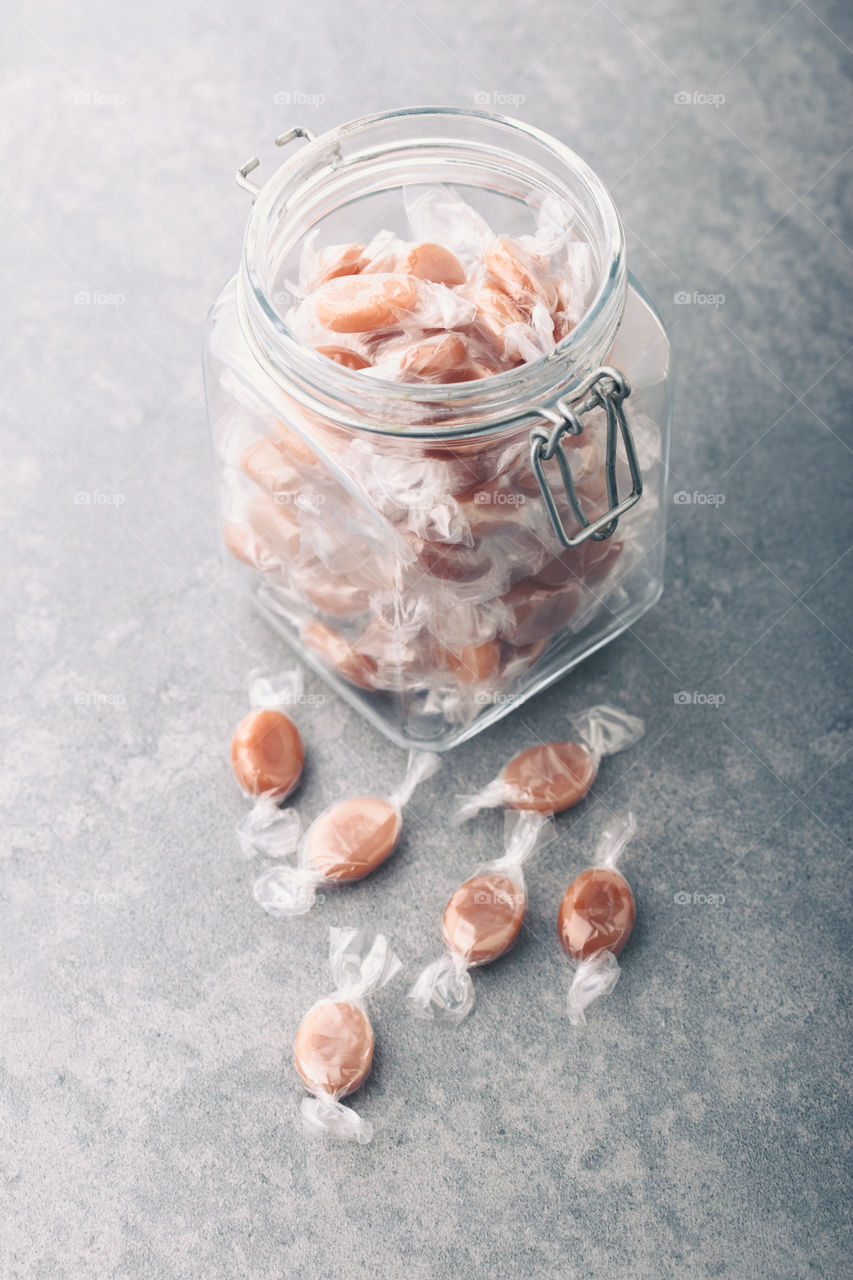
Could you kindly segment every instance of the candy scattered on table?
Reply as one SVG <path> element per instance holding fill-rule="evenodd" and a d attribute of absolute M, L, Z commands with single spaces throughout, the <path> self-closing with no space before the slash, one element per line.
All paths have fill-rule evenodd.
<path fill-rule="evenodd" d="M 618 980 L 620 970 L 617 959 L 631 935 L 636 913 L 634 897 L 627 880 L 615 869 L 616 863 L 636 831 L 636 821 L 630 812 L 625 820 L 614 819 L 602 833 L 592 865 L 573 880 L 563 895 L 558 912 L 558 933 L 563 947 L 576 967 L 568 995 L 567 1010 L 571 1022 L 575 1025 L 585 1022 L 585 1009 L 593 1001 L 611 991 Z"/>
<path fill-rule="evenodd" d="M 331 995 L 317 1002 L 303 1018 L 294 1042 L 294 1065 L 306 1088 L 314 1096 L 302 1099 L 301 1110 L 303 1125 L 307 1133 L 354 1140 L 364 1145 L 372 1139 L 373 1125 L 340 1101 L 361 1087 L 369 1075 L 374 1053 L 375 1037 L 364 1003 L 367 997 L 391 980 L 401 966 L 385 935 L 377 934 L 369 948 L 364 934 L 358 930 L 332 928 L 330 932 L 330 966 L 336 989 Z"/>
<path fill-rule="evenodd" d="M 514 945 L 525 916 L 527 897 L 522 867 L 527 858 L 554 838 L 553 825 L 544 815 L 532 812 L 507 813 L 505 821 L 504 856 L 480 868 L 456 889 L 443 915 L 442 936 L 447 951 L 424 969 L 408 993 L 419 1016 L 459 1023 L 470 1011 L 474 1002 L 474 989 L 469 970 L 500 958 Z"/>
<path fill-rule="evenodd" d="M 237 829 L 243 850 L 281 858 L 298 849 L 298 863 L 271 866 L 257 878 L 253 890 L 256 901 L 270 916 L 287 917 L 305 914 L 313 905 L 318 887 L 346 884 L 363 879 L 386 861 L 396 848 L 402 831 L 403 810 L 420 783 L 433 774 L 439 766 L 439 757 L 431 752 L 411 752 L 404 778 L 396 790 L 386 797 L 359 796 L 338 801 L 315 819 L 300 839 L 300 823 L 293 810 L 255 810 Z"/>
<path fill-rule="evenodd" d="M 594 707 L 571 721 L 577 735 L 575 740 L 535 745 L 522 751 L 510 759 L 497 776 L 476 795 L 463 798 L 455 816 L 456 823 L 466 822 L 483 808 L 499 807 L 557 813 L 573 807 L 585 797 L 595 779 L 602 758 L 622 751 L 636 744 L 643 736 L 646 727 L 641 719 L 607 705 Z"/>
<path fill-rule="evenodd" d="M 245 793 L 253 796 L 271 792 L 281 799 L 286 798 L 298 784 L 304 764 L 304 747 L 300 733 L 291 719 L 283 713 L 272 709 L 259 709 L 249 713 L 238 726 L 231 744 L 231 759 L 235 777 Z"/>

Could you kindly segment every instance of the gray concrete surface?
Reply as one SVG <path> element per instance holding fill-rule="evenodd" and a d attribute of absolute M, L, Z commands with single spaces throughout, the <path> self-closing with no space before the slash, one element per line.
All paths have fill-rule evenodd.
<path fill-rule="evenodd" d="M 549 1277 L 837 1278 L 845 1275 L 848 912 L 849 676 L 850 306 L 850 8 L 830 0 L 747 0 L 735 6 L 608 0 L 458 6 L 447 3 L 83 3 L 12 0 L 6 10 L 2 99 L 2 520 L 6 569 L 2 883 L 2 1073 L 0 1271 L 4 1277 Z M 288 927 L 257 910 L 231 832 L 242 810 L 225 754 L 251 666 L 279 664 L 278 641 L 220 578 L 199 365 L 205 310 L 235 266 L 248 202 L 232 181 L 235 164 L 254 152 L 273 162 L 272 137 L 297 118 L 318 130 L 372 110 L 430 100 L 470 105 L 478 95 L 563 137 L 611 185 L 627 226 L 632 267 L 661 306 L 680 362 L 672 488 L 726 500 L 672 506 L 667 590 L 658 608 L 574 676 L 454 756 L 414 801 L 401 853 L 374 879 Z M 458 834 L 447 830 L 448 793 L 482 783 L 514 747 L 560 734 L 567 711 L 606 697 L 646 716 L 649 736 L 632 754 L 605 764 L 592 798 L 560 822 L 560 845 L 531 869 L 529 924 L 514 955 L 479 976 L 476 1012 L 455 1034 L 411 1021 L 400 980 L 374 1002 L 378 1062 L 357 1106 L 377 1124 L 369 1149 L 309 1144 L 295 1126 L 300 1090 L 288 1058 L 298 1017 L 327 986 L 327 926 L 354 922 L 389 931 L 411 972 L 433 949 L 446 891 L 500 839 L 497 814 Z M 561 1018 L 566 969 L 552 931 L 557 899 L 609 812 L 632 804 L 642 827 L 629 861 L 640 912 L 619 988 L 576 1037 Z M 398 775 L 401 756 L 333 698 L 302 717 L 311 758 L 304 808 Z M 674 704 L 677 691 L 725 696 L 724 705 Z"/>

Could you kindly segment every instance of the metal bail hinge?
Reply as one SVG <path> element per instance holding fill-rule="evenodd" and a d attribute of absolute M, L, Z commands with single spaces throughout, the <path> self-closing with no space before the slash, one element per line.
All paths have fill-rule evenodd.
<path fill-rule="evenodd" d="M 238 184 L 255 198 L 260 190 L 260 186 L 248 179 L 248 174 L 254 171 L 260 164 L 259 157 L 252 157 L 238 168 L 235 176 Z M 297 126 L 275 138 L 275 146 L 283 147 L 298 137 L 302 137 L 309 141 L 314 141 L 317 135 L 311 130 L 305 127 Z"/>
<path fill-rule="evenodd" d="M 617 527 L 619 517 L 636 504 L 642 495 L 643 485 L 635 446 L 622 404 L 632 391 L 625 376 L 613 367 L 602 366 L 586 378 L 570 399 L 566 396 L 557 401 L 554 408 L 537 408 L 536 412 L 554 425 L 550 433 L 541 427 L 534 428 L 530 436 L 530 453 L 531 463 L 555 532 L 561 544 L 567 548 L 575 548 L 588 539 L 600 541 L 610 537 Z M 570 465 L 562 445 L 563 435 L 580 435 L 583 431 L 582 416 L 598 407 L 604 408 L 607 421 L 605 473 L 609 510 L 591 522 L 585 515 L 577 495 Z M 573 514 L 582 528 L 571 538 L 563 526 L 543 463 L 556 457 L 565 489 Z M 631 494 L 619 501 L 616 468 L 620 434 L 623 442 L 632 483 Z"/>

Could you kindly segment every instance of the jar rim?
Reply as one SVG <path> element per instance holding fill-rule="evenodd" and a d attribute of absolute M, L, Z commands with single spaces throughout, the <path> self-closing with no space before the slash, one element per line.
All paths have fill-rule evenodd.
<path fill-rule="evenodd" d="M 354 119 L 313 138 L 288 157 L 260 189 L 247 222 L 237 292 L 238 316 L 253 355 L 277 383 L 285 382 L 288 393 L 316 411 L 330 413 L 331 401 L 351 407 L 354 400 L 388 400 L 431 415 L 444 411 L 461 420 L 467 411 L 485 419 L 476 425 L 466 421 L 445 425 L 439 420 L 415 428 L 400 420 L 393 427 L 334 409 L 334 417 L 343 425 L 374 434 L 436 439 L 480 434 L 536 415 L 527 404 L 554 403 L 588 372 L 588 365 L 573 360 L 587 343 L 608 351 L 621 321 L 627 287 L 624 232 L 613 198 L 597 174 L 563 142 L 533 125 L 480 109 L 449 106 L 415 106 L 384 111 Z M 545 156 L 560 163 L 562 171 L 580 181 L 589 194 L 602 229 L 601 266 L 594 295 L 571 332 L 543 356 L 514 368 L 470 383 L 410 384 L 364 376 L 323 357 L 295 336 L 276 309 L 263 282 L 258 248 L 265 225 L 273 220 L 284 193 L 316 176 L 319 157 L 333 160 L 342 142 L 388 123 L 400 121 L 443 121 L 456 119 L 493 127 L 506 137 L 521 136 L 540 146 Z"/>

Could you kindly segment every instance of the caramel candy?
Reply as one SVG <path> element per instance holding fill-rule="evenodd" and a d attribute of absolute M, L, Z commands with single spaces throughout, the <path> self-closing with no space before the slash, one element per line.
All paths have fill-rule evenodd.
<path fill-rule="evenodd" d="M 557 299 L 556 289 L 540 265 L 518 244 L 503 235 L 491 241 L 485 250 L 484 264 L 497 285 L 527 312 L 531 309 L 537 300 L 542 301 L 550 310 L 555 306 Z"/>
<path fill-rule="evenodd" d="M 226 548 L 233 557 L 252 568 L 267 571 L 276 567 L 277 561 L 263 541 L 244 525 L 229 522 L 224 527 L 223 534 Z"/>
<path fill-rule="evenodd" d="M 285 498 L 291 495 L 299 488 L 302 481 L 299 473 L 286 458 L 280 447 L 272 440 L 262 439 L 251 445 L 244 453 L 242 459 L 242 466 L 245 473 L 274 498 Z"/>
<path fill-rule="evenodd" d="M 576 805 L 587 793 L 597 774 L 597 759 L 586 746 L 575 742 L 556 742 L 534 746 L 524 750 L 507 763 L 500 775 L 500 780 L 508 789 L 509 797 L 505 802 L 507 808 L 531 810 L 554 813 L 561 812 Z"/>
<path fill-rule="evenodd" d="M 376 273 L 378 274 L 339 277 L 323 285 L 312 297 L 317 320 L 334 333 L 351 333 L 375 331 L 395 325 L 401 313 L 413 311 L 417 303 L 417 285 L 413 277 L 395 273 Z"/>
<path fill-rule="evenodd" d="M 340 882 L 356 881 L 371 873 L 391 855 L 398 843 L 402 825 L 399 811 L 386 800 L 370 797 L 360 797 L 337 803 L 313 823 L 306 837 L 307 862 L 325 879 Z"/>
<path fill-rule="evenodd" d="M 402 355 L 400 361 L 401 372 L 408 376 L 428 379 L 447 379 L 465 366 L 467 359 L 467 347 L 463 339 L 456 334 L 450 332 L 412 344 Z"/>
<path fill-rule="evenodd" d="M 511 611 L 511 620 L 506 629 L 506 637 L 513 645 L 522 647 L 554 636 L 560 629 L 569 624 L 578 611 L 582 600 L 580 585 L 572 581 L 555 588 L 536 586 L 529 579 L 516 583 L 501 599 L 509 606 Z"/>
<path fill-rule="evenodd" d="M 553 318 L 554 322 L 554 337 L 555 343 L 559 343 L 573 331 L 575 325 L 563 309 L 558 309 L 554 314 Z"/>
<path fill-rule="evenodd" d="M 320 250 L 317 256 L 316 268 L 312 287 L 316 287 L 328 281 L 339 277 L 358 274 L 366 264 L 365 245 L 354 243 L 348 244 L 330 245 Z"/>
<path fill-rule="evenodd" d="M 338 674 L 351 683 L 363 689 L 372 689 L 377 666 L 375 660 L 368 655 L 357 652 L 344 638 L 330 628 L 319 622 L 310 622 L 303 627 L 300 634 L 301 640 L 329 665 Z"/>
<path fill-rule="evenodd" d="M 262 708 L 253 711 L 242 720 L 238 726 L 231 744 L 231 760 L 234 773 L 243 790 L 252 795 L 272 793 L 283 799 L 293 791 L 299 781 L 304 763 L 304 746 L 297 727 L 287 715 L 274 709 Z"/>
<path fill-rule="evenodd" d="M 294 1065 L 307 1089 L 313 1093 L 328 1094 L 337 1099 L 349 1095 L 363 1084 L 370 1072 L 375 1044 L 373 1029 L 364 1010 L 350 1002 L 327 1000 L 317 1004 L 306 1014 L 299 1028 L 294 1044 Z"/>
<path fill-rule="evenodd" d="M 561 901 L 558 917 L 558 930 L 561 942 L 568 955 L 575 961 L 587 960 L 596 953 L 606 950 L 618 957 L 630 936 L 635 918 L 635 902 L 630 886 L 620 873 L 610 868 L 596 867 L 584 871 L 570 884 Z"/>
<path fill-rule="evenodd" d="M 452 896 L 445 910 L 443 920 L 443 935 L 446 945 L 473 965 L 488 963 L 500 957 L 512 947 L 520 930 L 526 910 L 526 896 L 516 883 L 504 875 L 494 872 L 484 872 L 465 881 Z"/>
<path fill-rule="evenodd" d="M 413 276 L 451 287 L 463 284 L 466 278 L 464 269 L 453 253 L 442 246 L 431 243 L 422 243 L 413 246 L 400 264 L 400 270 Z"/>
<path fill-rule="evenodd" d="M 359 353 L 349 348 L 338 346 L 321 346 L 316 348 L 317 352 L 342 366 L 355 371 L 363 370 L 370 367 L 370 362 Z"/>
<path fill-rule="evenodd" d="M 531 644 L 519 647 L 507 646 L 507 652 L 504 671 L 504 675 L 518 675 L 532 667 L 544 653 L 547 647 L 547 641 L 541 640 Z"/>
<path fill-rule="evenodd" d="M 304 465 L 315 465 L 318 460 L 316 454 L 298 433 L 278 418 L 274 423 L 274 427 L 279 439 L 280 446 L 284 455 Z M 292 408 L 292 412 L 296 415 L 300 414 L 300 409 L 292 399 L 285 397 Z"/>
<path fill-rule="evenodd" d="M 485 575 L 490 567 L 490 561 L 479 549 L 458 544 L 436 543 L 423 540 L 417 545 L 419 560 L 428 573 L 441 580 L 463 583 L 473 582 Z"/>
<path fill-rule="evenodd" d="M 500 352 L 504 354 L 504 330 L 511 324 L 525 323 L 525 315 L 508 295 L 495 285 L 483 284 L 476 295 L 477 313 L 477 323 L 495 342 Z"/>
<path fill-rule="evenodd" d="M 598 542 L 590 541 L 583 556 L 583 576 L 585 581 L 591 585 L 598 583 L 609 572 L 615 561 L 620 555 L 625 545 L 623 541 L 615 537 Z"/>
<path fill-rule="evenodd" d="M 277 503 L 272 497 L 259 497 L 250 504 L 248 519 L 250 526 L 260 539 L 280 561 L 287 563 L 293 561 L 298 555 L 301 543 L 301 530 L 297 514 L 291 507 Z"/>
<path fill-rule="evenodd" d="M 497 375 L 500 371 L 495 364 L 487 361 L 478 359 L 470 361 L 465 370 L 467 376 L 466 380 L 480 380 Z"/>
<path fill-rule="evenodd" d="M 356 652 L 374 663 L 373 688 L 398 688 L 403 672 L 407 681 L 418 682 L 425 680 L 435 669 L 434 641 L 425 628 L 411 634 L 380 615 L 370 622 L 356 643 Z"/>
<path fill-rule="evenodd" d="M 350 617 L 367 609 L 369 602 L 369 594 L 365 588 L 346 574 L 333 574 L 318 560 L 293 573 L 293 585 L 303 596 L 324 613 L 337 618 Z"/>
<path fill-rule="evenodd" d="M 440 660 L 443 667 L 454 674 L 463 684 L 476 684 L 494 678 L 500 669 L 501 653 L 499 642 L 492 640 L 479 645 L 468 645 L 455 652 L 447 649 L 440 649 Z"/>
<path fill-rule="evenodd" d="M 570 548 L 548 561 L 531 579 L 536 585 L 555 588 L 565 584 L 593 585 L 601 580 L 621 553 L 624 543 L 615 537 L 600 541 L 588 540 L 576 548 Z"/>

